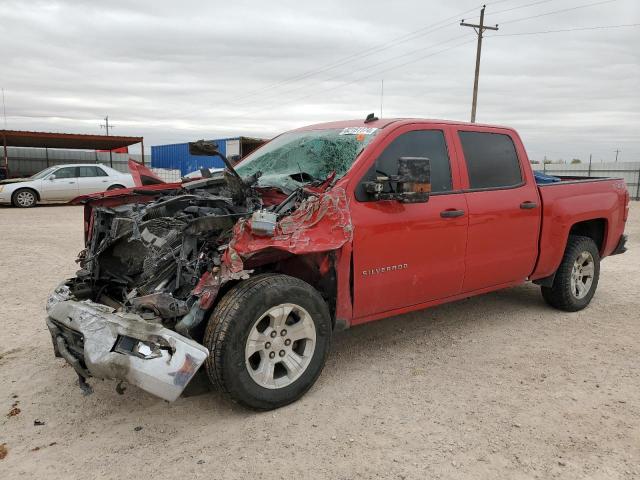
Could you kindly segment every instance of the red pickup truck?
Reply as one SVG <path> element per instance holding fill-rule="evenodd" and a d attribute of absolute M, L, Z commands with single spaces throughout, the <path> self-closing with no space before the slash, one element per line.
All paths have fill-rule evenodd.
<path fill-rule="evenodd" d="M 89 391 L 88 377 L 107 378 L 130 383 L 167 400 L 176 400 L 203 363 L 210 381 L 236 401 L 256 409 L 273 409 L 296 400 L 312 386 L 323 368 L 334 330 L 532 281 L 542 286 L 542 297 L 552 306 L 568 312 L 587 307 L 597 288 L 601 258 L 624 252 L 629 196 L 623 180 L 612 178 L 536 178 L 518 134 L 510 128 L 435 120 L 372 118 L 365 120 L 325 123 L 283 133 L 233 166 L 210 143 L 200 145 L 202 155 L 221 155 L 228 169 L 216 174 L 203 171 L 203 178 L 171 184 L 154 183 L 152 172 L 139 172 L 133 177 L 148 180 L 135 188 L 85 196 L 74 201 L 85 205 L 85 249 L 79 254 L 80 271 L 57 288 L 47 301 L 47 321 L 56 353 L 76 368 L 82 389 Z"/>

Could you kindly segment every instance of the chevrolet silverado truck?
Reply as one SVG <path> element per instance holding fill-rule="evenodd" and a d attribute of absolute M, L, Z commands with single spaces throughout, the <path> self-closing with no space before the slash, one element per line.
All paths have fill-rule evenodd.
<path fill-rule="evenodd" d="M 228 167 L 222 172 L 202 172 L 203 178 L 168 184 L 155 181 L 151 172 L 137 172 L 138 187 L 82 196 L 73 202 L 84 204 L 85 249 L 78 255 L 79 272 L 56 288 L 47 301 L 47 322 L 56 356 L 63 357 L 77 371 L 79 386 L 88 391 L 90 377 L 133 384 L 169 402 L 177 399 L 202 365 L 211 382 L 235 401 L 255 409 L 273 409 L 297 400 L 312 386 L 322 371 L 334 331 L 372 321 L 529 282 L 540 284 L 544 300 L 553 307 L 570 313 L 587 307 L 597 288 L 601 258 L 624 252 L 629 196 L 623 179 L 562 177 L 537 182 L 519 135 L 511 128 L 437 120 L 378 119 L 370 115 L 367 119 L 313 125 L 281 134 L 234 166 L 210 144 L 201 144 L 203 154 L 220 155 Z"/>

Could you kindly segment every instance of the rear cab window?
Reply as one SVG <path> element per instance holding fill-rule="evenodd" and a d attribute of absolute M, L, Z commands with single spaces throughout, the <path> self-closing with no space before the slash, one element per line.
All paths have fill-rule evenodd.
<path fill-rule="evenodd" d="M 520 163 L 513 140 L 509 135 L 501 133 L 462 131 L 458 133 L 462 147 L 468 174 L 470 189 L 494 189 L 516 187 L 524 183 Z"/>

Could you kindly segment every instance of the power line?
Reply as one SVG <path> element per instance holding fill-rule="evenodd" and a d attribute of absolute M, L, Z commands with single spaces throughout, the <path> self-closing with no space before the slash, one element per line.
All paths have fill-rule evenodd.
<path fill-rule="evenodd" d="M 353 84 L 407 65 L 412 64 L 416 61 L 431 57 L 436 55 L 473 42 L 474 40 L 467 40 L 451 46 L 409 61 L 394 65 L 388 68 L 374 72 L 370 74 L 356 78 L 322 90 L 284 102 L 278 103 L 277 106 L 284 106 L 324 93 Z M 492 37 L 539 34 L 601 29 L 640 26 L 640 24 L 627 24 L 625 25 L 613 25 L 571 28 L 567 29 L 550 30 L 538 32 L 532 32 L 501 34 L 492 34 L 486 38 Z M 262 112 L 271 108 L 277 105 L 271 105 L 266 107 L 254 110 L 244 115 L 237 116 L 233 118 L 245 118 Z M 429 47 L 428 48 L 464 38 L 465 36 L 459 36 Z M 390 62 L 387 60 L 369 66 L 368 68 Z M 404 55 L 405 56 L 418 52 L 417 50 Z M 426 48 L 421 49 L 426 51 Z"/>
<path fill-rule="evenodd" d="M 640 22 L 635 24 L 630 24 L 608 25 L 601 26 L 581 27 L 563 29 L 528 32 L 513 33 L 499 34 L 492 34 L 487 38 L 510 36 L 518 36 L 535 35 L 566 32 L 580 31 L 593 30 L 608 29 L 630 27 L 640 27 Z"/>
<path fill-rule="evenodd" d="M 539 14 L 521 18 L 509 20 L 501 22 L 501 25 L 509 24 L 527 20 L 535 18 L 539 18 L 545 16 L 572 11 L 593 6 L 611 3 L 618 0 L 602 0 L 604 1 L 595 2 L 587 4 L 580 5 L 572 7 Z"/>
<path fill-rule="evenodd" d="M 550 2 L 555 0 L 539 0 L 528 4 L 501 10 L 499 10 L 491 13 L 494 15 L 524 8 Z"/>
<path fill-rule="evenodd" d="M 313 93 L 284 102 L 281 102 L 276 105 L 272 105 L 249 112 L 243 115 L 232 117 L 235 118 L 247 118 L 263 111 L 271 109 L 272 106 L 285 106 L 316 95 L 324 93 L 356 83 L 407 65 L 413 64 L 417 61 L 437 55 L 474 41 L 468 39 L 463 42 L 455 44 L 451 46 L 411 60 L 406 62 L 401 63 L 382 70 L 377 71 L 370 74 L 347 81 L 335 86 L 330 87 Z M 466 35 L 465 35 L 440 43 L 447 43 L 453 40 L 457 40 L 461 38 L 466 38 Z M 387 62 L 379 62 L 382 63 L 389 63 Z"/>
<path fill-rule="evenodd" d="M 368 57 L 419 37 L 436 31 L 449 26 L 450 23 L 439 25 L 455 17 L 452 16 L 407 34 L 397 37 L 389 42 L 372 47 L 345 57 L 341 60 L 326 65 L 318 69 L 311 70 L 302 74 L 282 80 L 266 87 L 254 91 L 229 102 L 241 106 L 251 105 L 251 101 L 238 103 L 238 100 L 254 97 L 275 88 L 302 80 L 347 64 L 353 60 Z M 555 14 L 601 4 L 613 2 L 618 0 L 605 0 L 597 2 L 549 12 L 513 20 L 504 23 L 508 23 Z M 550 2 L 552 0 L 538 0 L 536 1 L 502 10 L 495 13 L 503 13 Z M 267 100 L 292 93 L 307 87 L 303 86 L 292 89 L 287 89 L 262 97 L 261 100 Z M 331 81 L 345 76 L 345 74 L 339 74 L 321 81 Z M 364 67 L 369 68 L 386 62 L 393 61 L 398 57 Z M 495 2 L 489 2 L 488 5 L 496 5 L 510 0 L 499 0 Z M 468 10 L 457 16 L 457 18 L 469 12 L 474 10 Z M 399 57 L 407 56 L 409 54 L 403 54 Z"/>
<path fill-rule="evenodd" d="M 273 89 L 277 87 L 308 78 L 318 73 L 322 73 L 346 64 L 354 59 L 367 57 L 372 55 L 381 51 L 387 50 L 395 46 L 436 31 L 453 24 L 454 23 L 439 24 L 457 19 L 477 9 L 477 7 L 473 8 L 457 14 L 390 40 L 390 41 L 373 46 L 355 53 L 319 68 L 311 70 L 252 91 L 244 95 L 230 100 L 230 103 L 235 103 L 240 100 L 255 96 L 265 91 Z M 493 2 L 488 2 L 488 5 L 496 5 L 510 0 L 497 0 Z M 526 7 L 533 4 L 528 4 L 521 7 L 515 7 L 509 10 Z M 552 0 L 542 0 L 542 2 L 534 2 L 534 4 L 546 2 Z"/>
<path fill-rule="evenodd" d="M 466 37 L 466 35 L 451 38 L 446 40 L 404 53 L 405 54 L 398 55 L 391 59 L 384 60 L 359 68 L 358 71 L 367 70 L 371 68 L 379 66 L 404 57 L 410 56 L 417 53 Z M 285 92 L 278 93 L 261 98 L 261 100 L 267 100 L 285 95 L 289 95 L 301 90 L 305 90 L 309 88 L 307 85 L 302 85 L 292 89 L 289 89 Z M 324 82 L 331 82 L 345 77 L 351 75 L 353 71 L 347 71 L 322 80 Z"/>
<path fill-rule="evenodd" d="M 539 0 L 534 2 L 505 9 L 496 11 L 492 11 L 492 15 L 497 15 L 499 14 L 521 9 L 545 3 L 548 3 L 555 0 Z M 475 15 L 477 16 L 467 18 L 470 20 L 477 19 L 479 19 L 479 15 Z"/>
<path fill-rule="evenodd" d="M 253 91 L 245 95 L 231 100 L 230 103 L 237 103 L 237 101 L 256 96 L 266 91 L 270 90 L 311 77 L 317 74 L 326 72 L 347 64 L 355 60 L 368 57 L 380 52 L 388 50 L 396 46 L 417 38 L 437 31 L 454 24 L 454 22 L 438 25 L 440 23 L 458 18 L 469 11 L 465 12 L 414 31 L 396 38 L 384 44 L 380 44 L 375 47 L 371 47 L 328 64 L 318 69 L 310 70 L 301 74 L 291 77 L 267 86 Z"/>

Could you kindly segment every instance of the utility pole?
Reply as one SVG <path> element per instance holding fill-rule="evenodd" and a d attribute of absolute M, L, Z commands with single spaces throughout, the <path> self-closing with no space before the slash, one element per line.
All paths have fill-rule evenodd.
<path fill-rule="evenodd" d="M 109 125 L 109 120 L 108 115 L 107 115 L 104 120 L 105 120 L 105 124 L 101 124 L 100 126 L 101 128 L 105 128 L 106 132 L 106 136 L 109 136 L 109 129 L 114 127 L 113 125 Z M 112 152 L 110 148 L 109 152 L 110 156 L 110 167 L 113 168 Z"/>
<path fill-rule="evenodd" d="M 467 23 L 462 19 L 460 26 L 471 27 L 476 31 L 478 39 L 477 42 L 477 47 L 475 69 L 475 73 L 472 104 L 471 117 L 471 122 L 475 124 L 476 115 L 477 99 L 479 76 L 481 52 L 483 35 L 485 30 L 498 30 L 498 26 L 496 23 L 495 27 L 485 26 L 484 23 L 484 14 L 486 5 L 483 5 L 480 15 L 480 21 L 479 25 Z"/>
<path fill-rule="evenodd" d="M 616 153 L 615 162 L 619 161 L 618 160 L 618 155 L 620 152 L 620 150 L 618 149 L 616 149 L 615 152 Z"/>
<path fill-rule="evenodd" d="M 4 124 L 4 128 L 7 129 L 6 109 L 5 99 L 4 88 L 2 88 L 2 102 L 3 110 Z"/>
<path fill-rule="evenodd" d="M 381 83 L 380 104 L 380 118 L 382 118 L 383 113 L 383 106 L 384 88 L 384 81 L 382 78 Z"/>

